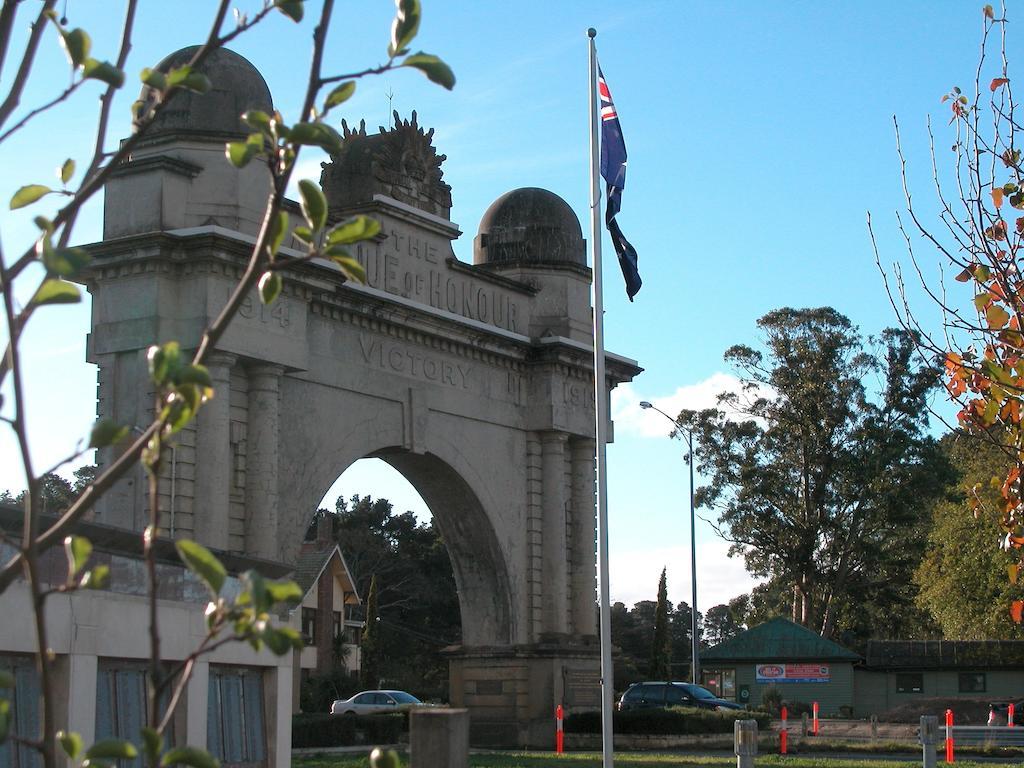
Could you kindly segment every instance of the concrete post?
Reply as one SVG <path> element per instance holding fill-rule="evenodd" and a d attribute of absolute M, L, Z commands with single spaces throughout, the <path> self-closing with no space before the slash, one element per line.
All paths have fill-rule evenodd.
<path fill-rule="evenodd" d="M 568 631 L 568 592 L 566 509 L 567 504 L 566 481 L 567 477 L 566 454 L 567 435 L 559 432 L 544 432 L 541 437 L 542 453 L 542 560 L 543 598 L 543 628 L 545 632 L 564 634 Z"/>
<path fill-rule="evenodd" d="M 737 759 L 737 768 L 753 768 L 758 750 L 758 729 L 756 720 L 735 720 L 734 725 L 734 749 Z"/>
<path fill-rule="evenodd" d="M 248 368 L 248 417 L 246 441 L 246 548 L 249 553 L 269 560 L 278 557 L 278 455 L 280 378 L 284 368 L 274 365 L 259 365 Z"/>
<path fill-rule="evenodd" d="M 469 714 L 467 709 L 455 709 L 440 708 L 412 710 L 410 714 L 409 741 L 410 749 L 410 768 L 468 768 L 469 732 Z"/>
<path fill-rule="evenodd" d="M 936 747 L 938 740 L 938 720 L 937 716 L 924 715 L 920 717 L 919 738 L 922 748 L 923 768 L 935 768 L 937 762 Z"/>
<path fill-rule="evenodd" d="M 872 741 L 877 741 L 878 735 L 878 720 L 877 715 L 872 715 L 870 720 L 871 724 L 871 735 Z"/>
<path fill-rule="evenodd" d="M 69 654 L 69 687 L 67 709 L 67 729 L 80 735 L 86 745 L 91 745 L 95 740 L 95 729 L 98 670 L 98 658 L 92 654 L 74 654 Z"/>
<path fill-rule="evenodd" d="M 804 712 L 801 719 L 801 736 L 805 738 L 809 735 L 809 723 L 808 714 Z"/>
<path fill-rule="evenodd" d="M 197 540 L 205 546 L 226 551 L 229 547 L 229 516 L 231 469 L 230 428 L 230 372 L 235 359 L 233 355 L 217 352 L 210 356 L 206 363 L 215 389 L 215 396 L 201 408 L 197 417 L 195 483 L 195 492 L 193 504 L 194 533 Z"/>

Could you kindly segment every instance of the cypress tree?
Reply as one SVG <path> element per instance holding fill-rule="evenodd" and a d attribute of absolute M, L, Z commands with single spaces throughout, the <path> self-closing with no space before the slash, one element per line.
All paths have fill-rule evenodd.
<path fill-rule="evenodd" d="M 649 677 L 653 680 L 669 680 L 671 676 L 670 668 L 671 652 L 671 641 L 668 623 L 668 604 L 666 571 L 664 567 L 659 582 L 651 656 L 649 667 Z"/>

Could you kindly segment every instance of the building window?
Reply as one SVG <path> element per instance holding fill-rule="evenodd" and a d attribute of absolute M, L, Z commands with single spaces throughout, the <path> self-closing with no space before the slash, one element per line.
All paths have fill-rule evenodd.
<path fill-rule="evenodd" d="M 923 693 L 923 675 L 920 673 L 896 673 L 896 691 L 899 693 Z"/>
<path fill-rule="evenodd" d="M 248 768 L 264 765 L 266 761 L 266 744 L 262 672 L 258 669 L 239 668 L 211 665 L 209 672 L 209 685 L 207 731 L 207 750 L 227 768 Z"/>
<path fill-rule="evenodd" d="M 316 639 L 317 609 L 314 608 L 302 607 L 302 633 L 306 645 L 315 645 Z"/>
<path fill-rule="evenodd" d="M 11 732 L 25 739 L 38 739 L 40 735 L 41 714 L 40 710 L 41 692 L 34 661 L 31 657 L 0 656 L 0 669 L 14 677 L 15 685 L 13 691 L 6 689 L 0 690 L 0 698 L 10 701 Z M 42 760 L 36 751 L 24 745 L 16 746 L 11 739 L 7 739 L 0 746 L 0 768 L 35 768 L 42 765 Z"/>
<path fill-rule="evenodd" d="M 986 691 L 986 673 L 971 672 L 969 673 L 959 673 L 959 692 L 964 693 L 977 693 Z"/>
<path fill-rule="evenodd" d="M 141 729 L 146 723 L 146 715 L 148 708 L 147 681 L 148 666 L 143 662 L 128 662 L 100 659 L 97 666 L 97 678 L 95 728 L 96 740 L 113 739 L 137 741 Z M 165 734 L 165 742 L 173 745 L 175 721 L 173 717 Z M 168 687 L 161 696 L 161 712 L 166 711 L 172 688 Z M 142 765 L 141 758 L 133 761 L 118 761 L 119 765 Z"/>
<path fill-rule="evenodd" d="M 705 669 L 701 671 L 701 684 L 713 693 L 720 698 L 732 701 L 736 701 L 735 669 Z"/>
<path fill-rule="evenodd" d="M 333 637 L 336 641 L 342 638 L 343 632 L 342 613 L 339 611 L 333 611 Z"/>

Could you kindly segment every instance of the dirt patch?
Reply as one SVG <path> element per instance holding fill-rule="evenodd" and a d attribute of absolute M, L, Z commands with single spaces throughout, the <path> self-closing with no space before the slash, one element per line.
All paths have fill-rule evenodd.
<path fill-rule="evenodd" d="M 945 713 L 947 709 L 953 710 L 956 725 L 986 725 L 991 703 L 991 699 L 945 698 L 937 697 L 935 698 L 925 698 L 902 704 L 878 715 L 879 722 L 918 724 L 922 715 L 934 715 L 938 717 L 940 726 L 945 725 Z"/>

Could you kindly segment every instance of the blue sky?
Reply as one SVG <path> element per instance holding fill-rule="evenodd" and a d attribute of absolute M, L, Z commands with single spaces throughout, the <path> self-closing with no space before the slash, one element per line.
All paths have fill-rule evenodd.
<path fill-rule="evenodd" d="M 891 116 L 900 118 L 913 188 L 926 212 L 931 188 L 926 116 L 934 115 L 941 164 L 948 150 L 942 94 L 972 84 L 982 21 L 981 4 L 958 2 L 612 2 L 608 0 L 503 3 L 426 1 L 417 47 L 443 56 L 459 78 L 450 94 L 411 71 L 363 82 L 338 116 L 374 127 L 389 122 L 390 106 L 435 128 L 435 146 L 448 156 L 443 172 L 453 188 L 452 218 L 466 233 L 455 245 L 456 256 L 469 262 L 478 222 L 491 201 L 512 188 L 540 185 L 567 199 L 587 229 L 587 27 L 595 26 L 601 63 L 616 103 L 631 159 L 620 224 L 639 252 L 644 286 L 633 305 L 626 300 L 613 258 L 605 262 L 606 347 L 637 360 L 646 370 L 634 383 L 615 392 L 616 443 L 609 447 L 609 502 L 613 600 L 654 599 L 660 568 L 668 565 L 670 600 L 689 600 L 687 473 L 681 443 L 669 441 L 662 417 L 640 411 L 636 402 L 648 398 L 667 411 L 712 405 L 714 393 L 731 381 L 721 353 L 733 343 L 756 341 L 755 319 L 776 307 L 833 305 L 870 334 L 894 323 L 864 224 L 870 209 L 885 262 L 904 256 L 893 212 L 903 204 Z M 54 308 L 33 325 L 26 339 L 34 454 L 40 467 L 56 463 L 90 427 L 96 372 L 83 362 L 89 307 Z M 96 113 L 96 89 L 84 89 L 63 112 L 5 145 L 0 200 L 26 181 L 47 183 L 66 156 L 85 162 Z M 127 108 L 137 93 L 137 72 L 175 49 L 201 41 L 211 2 L 143 3 L 124 95 L 116 105 L 113 138 L 128 131 Z M 293 115 L 301 98 L 312 19 L 297 27 L 278 14 L 262 28 L 231 45 L 263 71 L 281 112 Z M 394 5 L 385 0 L 339 3 L 325 70 L 351 71 L 382 61 Z M 698 530 L 699 609 L 703 610 L 750 588 L 741 563 L 726 557 L 727 546 L 702 522 Z M 115 58 L 121 1 L 69 0 L 69 23 L 89 29 L 98 58 Z M 344 476 L 337 490 L 387 496 L 402 510 L 423 505 L 388 473 L 360 465 Z M 33 107 L 66 80 L 67 65 L 50 32 L 23 105 Z M 7 258 L 22 251 L 32 239 L 31 217 L 48 206 L 4 214 L 0 234 Z M 23 487 L 10 434 L 0 435 L 0 487 Z M 100 202 L 90 206 L 75 236 L 78 243 L 100 239 Z M 299 173 L 316 178 L 321 158 L 306 157 Z M 925 265 L 937 266 L 937 259 L 923 251 Z M 239 1 L 250 12 L 259 3 Z"/>

